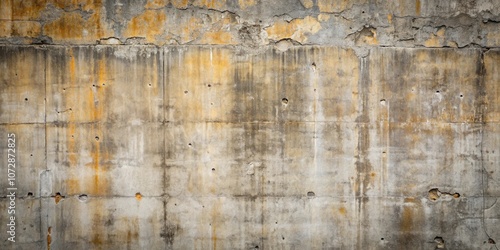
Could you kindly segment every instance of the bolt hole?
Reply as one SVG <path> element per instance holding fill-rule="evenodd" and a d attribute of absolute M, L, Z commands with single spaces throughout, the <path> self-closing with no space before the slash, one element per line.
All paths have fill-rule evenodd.
<path fill-rule="evenodd" d="M 212 85 L 210 84 L 206 85 L 210 88 Z"/>
<path fill-rule="evenodd" d="M 78 200 L 83 202 L 88 200 L 88 196 L 86 194 L 82 194 L 78 196 Z"/>
<path fill-rule="evenodd" d="M 311 197 L 315 196 L 315 193 L 311 191 L 310 190 L 307 194 L 308 197 Z"/>
<path fill-rule="evenodd" d="M 97 136 L 95 136 L 95 140 L 98 141 L 99 141 L 100 138 Z"/>
<path fill-rule="evenodd" d="M 212 171 L 215 171 L 215 168 L 212 168 Z"/>
<path fill-rule="evenodd" d="M 386 103 L 386 99 L 381 99 L 380 102 L 381 105 L 385 105 Z"/>
<path fill-rule="evenodd" d="M 282 100 L 282 104 L 287 105 L 288 103 L 288 99 L 287 98 L 283 98 Z"/>
<path fill-rule="evenodd" d="M 438 91 L 437 89 L 436 93 L 440 93 L 439 89 Z"/>
<path fill-rule="evenodd" d="M 460 98 L 463 98 L 463 94 L 460 94 Z"/>
<path fill-rule="evenodd" d="M 28 192 L 27 196 L 28 195 L 29 196 L 33 196 L 33 193 L 32 192 Z"/>
<path fill-rule="evenodd" d="M 188 143 L 188 146 L 191 147 L 192 145 L 192 143 Z"/>
<path fill-rule="evenodd" d="M 28 98 L 25 98 L 25 101 L 28 101 Z"/>
<path fill-rule="evenodd" d="M 381 238 L 382 241 L 384 241 L 384 238 Z"/>
<path fill-rule="evenodd" d="M 188 91 L 186 90 L 185 89 L 184 94 L 188 94 Z"/>
<path fill-rule="evenodd" d="M 30 154 L 31 158 L 33 155 L 34 154 Z"/>

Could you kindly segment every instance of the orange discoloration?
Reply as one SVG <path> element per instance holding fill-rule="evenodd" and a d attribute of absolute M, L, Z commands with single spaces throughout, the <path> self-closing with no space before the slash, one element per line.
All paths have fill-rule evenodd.
<path fill-rule="evenodd" d="M 238 0 L 239 5 L 242 10 L 243 10 L 247 8 L 255 5 L 256 3 L 256 1 L 254 0 Z M 310 1 L 312 0 L 308 0 Z"/>
<path fill-rule="evenodd" d="M 222 44 L 235 44 L 237 43 L 235 39 L 233 39 L 232 35 L 230 32 L 224 31 L 210 31 L 212 32 L 207 32 L 203 34 L 203 36 L 200 41 L 200 43 L 205 44 L 221 45 Z"/>
<path fill-rule="evenodd" d="M 187 8 L 189 1 L 190 0 L 172 0 L 170 1 L 174 7 L 179 8 L 183 8 L 181 9 Z"/>
<path fill-rule="evenodd" d="M 142 198 L 142 197 L 141 193 L 136 193 L 135 196 L 136 200 L 140 201 Z"/>
<path fill-rule="evenodd" d="M 226 4 L 226 1 L 224 0 L 195 0 L 193 3 L 194 6 L 203 7 L 214 9 L 219 9 L 223 8 Z"/>
<path fill-rule="evenodd" d="M 64 198 L 58 193 L 57 193 L 54 198 L 55 199 L 55 203 L 57 204 Z"/>
<path fill-rule="evenodd" d="M 392 14 L 388 14 L 387 17 L 387 21 L 388 19 L 389 24 L 392 24 L 393 15 Z"/>
<path fill-rule="evenodd" d="M 303 19 L 295 19 L 290 22 L 283 21 L 277 22 L 273 25 L 265 29 L 268 34 L 268 38 L 276 41 L 288 38 L 295 40 L 302 43 L 307 42 L 307 37 L 308 35 L 317 33 L 321 28 L 320 22 L 316 19 L 309 16 Z"/>
<path fill-rule="evenodd" d="M 89 43 L 93 43 L 100 38 L 104 37 L 113 36 L 114 32 L 106 25 L 102 25 L 103 20 L 101 20 L 101 13 L 97 7 L 93 14 L 88 19 L 84 19 L 81 15 L 75 12 L 64 12 L 61 18 L 49 23 L 45 24 L 43 28 L 43 32 L 44 34 L 53 38 L 55 42 L 68 42 Z"/>
<path fill-rule="evenodd" d="M 11 12 L 12 16 L 12 20 L 37 20 L 39 19 L 41 14 L 46 7 L 46 0 L 38 1 L 24 1 L 14 0 L 11 4 L 12 10 Z M 4 3 L 4 1 L 2 1 L 2 6 Z"/>
<path fill-rule="evenodd" d="M 80 193 L 80 183 L 79 179 L 73 178 L 75 179 L 71 178 L 73 179 L 68 179 L 66 182 L 66 186 L 68 195 L 70 195 Z M 75 176 L 75 174 L 71 174 L 74 176 Z"/>
<path fill-rule="evenodd" d="M 413 225 L 413 212 L 411 207 L 407 206 L 403 206 L 403 209 L 401 223 L 401 228 L 403 232 L 408 232 L 412 231 Z"/>
<path fill-rule="evenodd" d="M 415 3 L 416 15 L 419 16 L 421 12 L 421 4 L 420 0 L 415 0 Z"/>
<path fill-rule="evenodd" d="M 157 42 L 159 36 L 165 32 L 166 20 L 166 13 L 162 10 L 145 10 L 144 13 L 131 19 L 124 33 L 124 36 L 129 37 L 145 37 L 148 42 Z"/>
<path fill-rule="evenodd" d="M 439 47 L 443 45 L 444 43 L 446 27 L 442 27 L 435 33 L 437 34 L 431 34 L 430 38 L 424 42 L 424 46 L 429 47 Z"/>
<path fill-rule="evenodd" d="M 145 8 L 161 8 L 167 6 L 169 2 L 169 0 L 148 0 L 147 5 L 146 3 Z"/>
<path fill-rule="evenodd" d="M 342 207 L 338 209 L 339 213 L 344 216 L 348 213 L 347 212 L 345 207 Z"/>
<path fill-rule="evenodd" d="M 51 249 L 51 245 L 50 247 L 52 239 L 51 236 L 51 231 L 52 231 L 51 227 L 48 227 L 47 236 L 47 249 L 49 250 Z"/>

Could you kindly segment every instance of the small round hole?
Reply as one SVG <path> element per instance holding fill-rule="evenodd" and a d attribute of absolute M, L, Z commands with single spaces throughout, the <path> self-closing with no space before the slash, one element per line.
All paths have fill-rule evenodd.
<path fill-rule="evenodd" d="M 287 103 L 288 105 L 288 99 L 286 98 L 282 98 L 282 104 L 286 105 Z"/>
<path fill-rule="evenodd" d="M 212 168 L 212 171 L 215 171 L 215 168 Z"/>
<path fill-rule="evenodd" d="M 98 141 L 99 141 L 100 138 L 97 136 L 95 136 L 95 140 Z"/>
<path fill-rule="evenodd" d="M 185 89 L 184 94 L 188 94 L 188 91 L 186 90 Z"/>
<path fill-rule="evenodd" d="M 437 89 L 436 93 L 440 93 L 439 89 L 438 91 Z"/>
<path fill-rule="evenodd" d="M 32 192 L 28 192 L 27 196 L 28 195 L 29 196 L 33 196 L 33 193 Z"/>
<path fill-rule="evenodd" d="M 206 85 L 210 88 L 212 85 L 210 84 Z"/>
<path fill-rule="evenodd" d="M 25 101 L 28 101 L 28 98 L 25 98 Z"/>
<path fill-rule="evenodd" d="M 460 98 L 463 98 L 463 94 L 460 94 Z"/>

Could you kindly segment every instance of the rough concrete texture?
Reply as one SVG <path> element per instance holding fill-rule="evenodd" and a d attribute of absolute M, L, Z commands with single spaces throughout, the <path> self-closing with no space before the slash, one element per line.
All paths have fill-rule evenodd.
<path fill-rule="evenodd" d="M 0 224 L 8 224 L 7 135 L 15 132 L 17 162 L 16 243 L 8 242 L 6 230 L 1 231 L 0 249 L 498 249 L 500 241 L 500 81 L 500 2 L 496 0 L 458 1 L 418 0 L 385 1 L 297 0 L 267 1 L 247 0 L 169 0 L 115 1 L 55 0 L 33 1 L 10 0 L 0 1 L 0 138 L 1 142 Z"/>

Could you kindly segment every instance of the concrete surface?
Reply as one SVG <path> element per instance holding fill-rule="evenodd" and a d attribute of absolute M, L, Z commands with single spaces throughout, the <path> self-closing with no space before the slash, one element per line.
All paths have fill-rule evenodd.
<path fill-rule="evenodd" d="M 0 157 L 3 176 L 0 185 L 0 221 L 7 229 L 9 198 L 7 177 L 8 133 L 16 133 L 16 243 L 11 242 L 3 229 L 0 249 L 497 249 L 500 242 L 500 125 L 500 3 L 496 1 L 339 1 L 333 0 L 235 1 L 178 0 L 126 1 L 31 1 L 9 0 L 0 2 Z"/>

